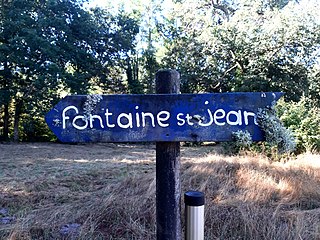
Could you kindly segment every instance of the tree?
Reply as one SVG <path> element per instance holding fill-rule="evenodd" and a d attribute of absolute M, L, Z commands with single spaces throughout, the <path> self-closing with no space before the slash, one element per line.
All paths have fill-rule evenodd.
<path fill-rule="evenodd" d="M 131 93 L 140 93 L 143 91 L 138 79 L 138 74 L 136 70 L 136 66 L 135 57 L 136 53 L 135 49 L 136 43 L 135 38 L 139 31 L 139 27 L 137 17 L 134 13 L 126 13 L 123 9 L 121 10 L 112 12 L 109 10 L 99 8 L 91 9 L 91 10 L 94 15 L 95 23 L 98 27 L 103 44 L 102 51 L 102 59 L 100 60 L 103 64 L 104 68 L 103 72 L 94 84 L 98 86 L 103 92 L 122 93 L 130 92 Z M 126 82 L 123 78 L 122 75 L 126 75 Z"/>
<path fill-rule="evenodd" d="M 316 5 L 311 6 L 306 10 L 302 10 L 301 6 L 295 1 L 251 1 L 245 0 L 228 3 L 228 1 L 212 1 L 201 0 L 197 1 L 186 1 L 182 3 L 177 3 L 176 10 L 172 15 L 172 19 L 178 19 L 178 23 L 172 29 L 174 38 L 169 40 L 167 44 L 168 48 L 167 56 L 176 56 L 164 58 L 164 66 L 179 68 L 185 80 L 185 91 L 212 91 L 217 92 L 224 91 L 285 91 L 287 98 L 297 101 L 302 95 L 307 94 L 310 83 L 310 70 L 315 63 L 317 58 L 315 53 L 319 45 L 319 23 L 314 19 L 317 15 Z"/>
<path fill-rule="evenodd" d="M 106 1 L 107 8 L 112 8 L 114 12 L 122 16 L 130 16 L 139 26 L 139 28 L 135 29 L 135 34 L 131 34 L 134 38 L 134 48 L 127 52 L 126 59 L 123 65 L 127 79 L 129 93 L 144 93 L 142 92 L 150 93 L 154 92 L 154 84 L 155 74 L 159 67 L 159 58 L 157 55 L 161 42 L 161 38 L 158 32 L 158 30 L 164 16 L 162 14 L 162 8 L 163 0 L 150 0 L 140 1 L 140 0 L 128 2 L 128 1 L 119 0 L 116 4 L 111 4 L 110 1 Z"/>
<path fill-rule="evenodd" d="M 14 106 L 14 140 L 17 141 L 19 137 L 19 122 L 22 113 L 32 108 L 44 99 L 47 100 L 53 100 L 56 96 L 59 85 L 64 83 L 74 91 L 79 93 L 85 92 L 87 81 L 87 77 L 91 75 L 93 70 L 92 68 L 87 68 L 87 64 L 93 63 L 93 57 L 89 50 L 90 46 L 90 38 L 93 32 L 90 25 L 90 16 L 86 13 L 75 3 L 71 1 L 33 1 L 18 0 L 14 1 L 3 1 L 1 8 L 3 18 L 1 36 L 1 63 L 3 70 L 2 78 L 4 89 L 10 89 L 5 100 L 5 106 L 11 102 Z M 8 119 L 7 115 L 4 119 Z M 81 26 L 82 31 L 79 31 Z"/>
<path fill-rule="evenodd" d="M 140 48 L 142 48 L 137 51 L 141 51 L 141 70 L 140 68 L 141 76 L 141 82 L 144 84 L 146 93 L 154 93 L 155 81 L 154 83 L 156 71 L 159 70 L 159 65 L 158 60 L 156 55 L 158 50 L 156 46 L 161 40 L 158 30 L 160 24 L 163 18 L 162 14 L 161 16 L 163 0 L 156 1 L 154 0 L 150 0 L 148 1 L 144 1 L 140 11 L 142 16 L 141 18 L 140 31 Z"/>
<path fill-rule="evenodd" d="M 0 102 L 4 110 L 4 137 L 8 138 L 9 114 L 8 110 L 11 105 L 14 109 L 14 141 L 19 140 L 19 123 L 23 113 L 42 114 L 50 108 L 59 96 L 59 92 L 63 89 L 71 93 L 83 94 L 88 92 L 94 78 L 97 83 L 105 83 L 110 67 L 114 61 L 131 49 L 135 31 L 125 31 L 134 29 L 135 23 L 133 22 L 128 25 L 108 16 L 102 11 L 97 9 L 90 12 L 83 9 L 80 3 L 75 0 L 69 1 L 65 0 L 57 1 L 51 0 L 41 1 L 14 0 L 10 1 L 2 0 L 1 5 L 0 51 L 0 74 L 1 98 Z M 129 18 L 124 21 L 130 22 Z"/>

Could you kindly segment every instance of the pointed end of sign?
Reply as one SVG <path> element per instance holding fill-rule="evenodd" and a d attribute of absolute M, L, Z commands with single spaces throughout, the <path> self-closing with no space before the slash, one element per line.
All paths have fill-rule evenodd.
<path fill-rule="evenodd" d="M 57 138 L 61 141 L 60 135 L 62 122 L 61 121 L 57 114 L 58 112 L 56 108 L 54 108 L 47 112 L 44 117 L 45 119 L 45 121 L 50 130 L 54 133 Z"/>

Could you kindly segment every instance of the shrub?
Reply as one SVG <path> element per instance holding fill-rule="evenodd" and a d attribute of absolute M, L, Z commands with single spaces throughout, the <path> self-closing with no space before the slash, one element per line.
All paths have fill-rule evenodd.
<path fill-rule="evenodd" d="M 252 143 L 252 138 L 251 134 L 247 131 L 237 130 L 239 131 L 237 131 L 233 133 L 233 137 L 235 141 L 236 145 L 239 149 L 240 150 L 248 150 Z"/>
<path fill-rule="evenodd" d="M 308 151 L 320 152 L 320 109 L 313 100 L 311 100 L 305 97 L 302 97 L 299 102 L 285 102 L 284 100 L 280 100 L 277 105 L 277 111 L 279 116 L 285 127 L 289 128 L 293 133 L 296 139 L 298 153 Z"/>
<path fill-rule="evenodd" d="M 257 121 L 260 126 L 265 133 L 266 141 L 268 143 L 272 146 L 276 146 L 279 154 L 290 153 L 294 151 L 296 145 L 295 140 L 291 131 L 285 127 L 276 114 L 275 101 L 272 105 L 262 109 L 259 109 L 257 115 Z"/>
<path fill-rule="evenodd" d="M 55 141 L 56 139 L 55 135 L 52 132 L 48 127 L 44 119 L 45 118 L 37 117 L 39 116 L 30 117 L 27 115 L 23 115 L 22 118 L 20 129 L 21 136 L 20 136 L 22 141 L 30 141 L 34 142 L 45 141 Z"/>

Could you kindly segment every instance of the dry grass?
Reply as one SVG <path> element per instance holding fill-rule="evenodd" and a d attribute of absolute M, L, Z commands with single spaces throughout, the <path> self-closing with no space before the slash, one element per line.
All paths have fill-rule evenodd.
<path fill-rule="evenodd" d="M 9 224 L 0 224 L 0 239 L 155 239 L 155 149 L 153 145 L 128 145 L 106 144 L 83 145 L 39 144 L 1 144 L 0 149 L 0 208 L 9 209 L 9 215 L 16 217 L 16 222 Z M 215 154 L 213 146 L 196 148 L 182 148 L 182 192 L 193 189 L 206 192 L 206 239 L 307 239 L 320 239 L 320 155 L 303 155 L 289 161 L 272 163 L 262 156 L 239 156 L 229 157 Z M 60 232 L 63 225 L 77 222 L 81 226 L 76 234 L 65 237 Z"/>

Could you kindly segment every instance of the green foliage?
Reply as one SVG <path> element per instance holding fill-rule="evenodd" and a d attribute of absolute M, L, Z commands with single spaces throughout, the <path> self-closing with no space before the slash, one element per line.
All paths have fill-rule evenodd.
<path fill-rule="evenodd" d="M 320 64 L 317 64 L 312 70 L 310 77 L 310 83 L 308 91 L 309 94 L 307 95 L 308 97 L 308 101 L 311 101 L 319 110 L 320 106 Z"/>
<path fill-rule="evenodd" d="M 24 114 L 22 117 L 20 128 L 21 127 L 20 141 L 25 141 L 37 142 L 41 141 L 56 141 L 56 138 L 54 134 L 50 130 L 45 122 L 43 117 L 35 117 L 30 115 Z"/>
<path fill-rule="evenodd" d="M 286 126 L 293 130 L 298 142 L 299 151 L 319 149 L 318 130 L 317 124 L 320 105 L 319 49 L 320 39 L 320 24 L 318 18 L 318 6 L 314 0 L 304 7 L 296 0 L 196 0 L 174 1 L 163 8 L 164 0 L 130 1 L 120 0 L 116 3 L 108 0 L 108 8 L 104 9 L 99 8 L 87 9 L 83 8 L 84 1 L 68 0 L 54 1 L 2 0 L 0 4 L 0 130 L 4 140 L 9 133 L 17 139 L 18 135 L 11 132 L 20 130 L 24 132 L 19 138 L 27 139 L 29 128 L 37 132 L 39 118 L 58 101 L 61 96 L 66 94 L 143 93 L 152 93 L 154 89 L 154 80 L 156 71 L 161 68 L 177 69 L 181 75 L 181 93 L 245 91 L 282 91 L 286 93 L 285 98 L 290 103 L 283 103 L 283 113 L 282 118 Z M 301 96 L 308 96 L 308 103 L 302 103 Z M 305 111 L 304 117 L 300 114 Z"/>
<path fill-rule="evenodd" d="M 284 125 L 292 131 L 297 141 L 297 151 L 300 152 L 309 151 L 313 151 L 320 152 L 320 113 L 320 108 L 316 105 L 314 100 L 310 100 L 309 98 L 304 97 L 298 102 L 290 102 L 280 101 L 277 106 L 280 118 Z"/>
<path fill-rule="evenodd" d="M 100 89 L 105 92 L 110 89 L 117 89 L 120 84 L 109 80 L 108 73 L 114 72 L 109 68 L 116 67 L 123 67 L 123 62 L 127 61 L 129 52 L 134 49 L 134 40 L 138 30 L 137 21 L 124 13 L 112 14 L 100 9 L 84 10 L 79 1 L 70 1 L 66 0 L 58 1 L 39 1 L 13 0 L 13 1 L 0 1 L 1 18 L 0 37 L 0 104 L 6 109 L 10 106 L 14 111 L 14 119 L 5 111 L 3 115 L 3 126 L 13 124 L 14 140 L 19 141 L 19 129 L 26 131 L 20 124 L 21 115 L 33 112 L 43 113 L 49 109 L 60 97 L 61 92 L 77 94 L 85 94 L 89 92 L 94 84 Z M 8 135 L 7 127 L 5 127 L 4 135 Z"/>
<path fill-rule="evenodd" d="M 234 142 L 228 143 L 224 145 L 225 150 L 226 150 L 230 153 L 237 153 L 244 150 L 250 150 L 254 151 L 261 152 L 268 155 L 273 159 L 277 159 L 285 154 L 289 154 L 293 152 L 296 148 L 296 144 L 295 139 L 291 130 L 286 128 L 277 115 L 275 104 L 275 101 L 272 105 L 267 107 L 263 109 L 259 109 L 257 115 L 257 121 L 262 130 L 265 132 L 266 142 L 253 143 L 251 134 L 249 132 L 240 130 L 233 133 Z"/>
<path fill-rule="evenodd" d="M 284 126 L 277 118 L 273 109 L 267 109 L 259 114 L 262 120 L 261 125 L 266 129 L 267 139 L 270 143 L 263 144 L 264 150 L 269 152 L 275 150 L 281 152 L 292 151 L 294 146 L 292 136 L 284 127 L 290 127 L 297 139 L 298 150 L 317 149 L 320 99 L 319 82 L 319 63 L 320 23 L 318 19 L 318 7 L 315 1 L 304 7 L 297 1 L 290 0 L 278 1 L 268 1 L 264 0 L 254 1 L 245 0 L 235 1 L 210 1 L 204 0 L 194 1 L 176 1 L 175 9 L 168 20 L 167 33 L 170 37 L 166 39 L 167 56 L 163 60 L 164 66 L 168 68 L 176 68 L 180 71 L 182 78 L 182 92 L 188 92 L 273 91 L 285 91 L 285 100 L 292 103 L 301 101 L 302 96 L 308 96 L 313 101 L 313 108 L 308 108 L 305 119 L 299 118 L 296 125 L 286 123 L 290 118 L 284 118 Z M 288 115 L 293 119 L 299 116 L 292 107 L 293 113 Z M 308 117 L 308 113 L 314 117 Z"/>
<path fill-rule="evenodd" d="M 245 151 L 250 150 L 252 143 L 252 138 L 251 134 L 247 131 L 237 130 L 239 131 L 233 132 L 233 142 L 226 142 L 222 144 L 222 146 L 224 150 L 227 154 L 237 154 L 242 151 Z"/>
<path fill-rule="evenodd" d="M 276 146 L 280 154 L 294 152 L 296 144 L 295 140 L 290 130 L 284 127 L 280 120 L 277 116 L 275 106 L 275 102 L 273 105 L 259 110 L 257 114 L 257 121 L 259 125 L 265 133 L 266 141 L 272 146 Z"/>
<path fill-rule="evenodd" d="M 181 73 L 184 83 L 183 90 L 187 92 L 265 91 L 285 91 L 287 99 L 298 101 L 301 96 L 306 93 L 312 82 L 311 69 L 317 62 L 320 24 L 315 19 L 317 15 L 317 8 L 315 4 L 303 10 L 299 4 L 294 1 L 252 1 L 242 0 L 235 4 L 229 4 L 225 2 L 200 0 L 198 1 L 186 1 L 177 4 L 177 8 L 172 18 L 180 20 L 172 21 L 171 35 L 175 38 L 167 40 L 167 56 L 163 60 L 165 67 L 177 68 Z"/>
<path fill-rule="evenodd" d="M 238 131 L 233 133 L 233 136 L 235 140 L 237 146 L 240 147 L 241 150 L 247 149 L 251 146 L 252 142 L 252 138 L 251 134 L 247 131 L 243 131 L 239 130 Z"/>

